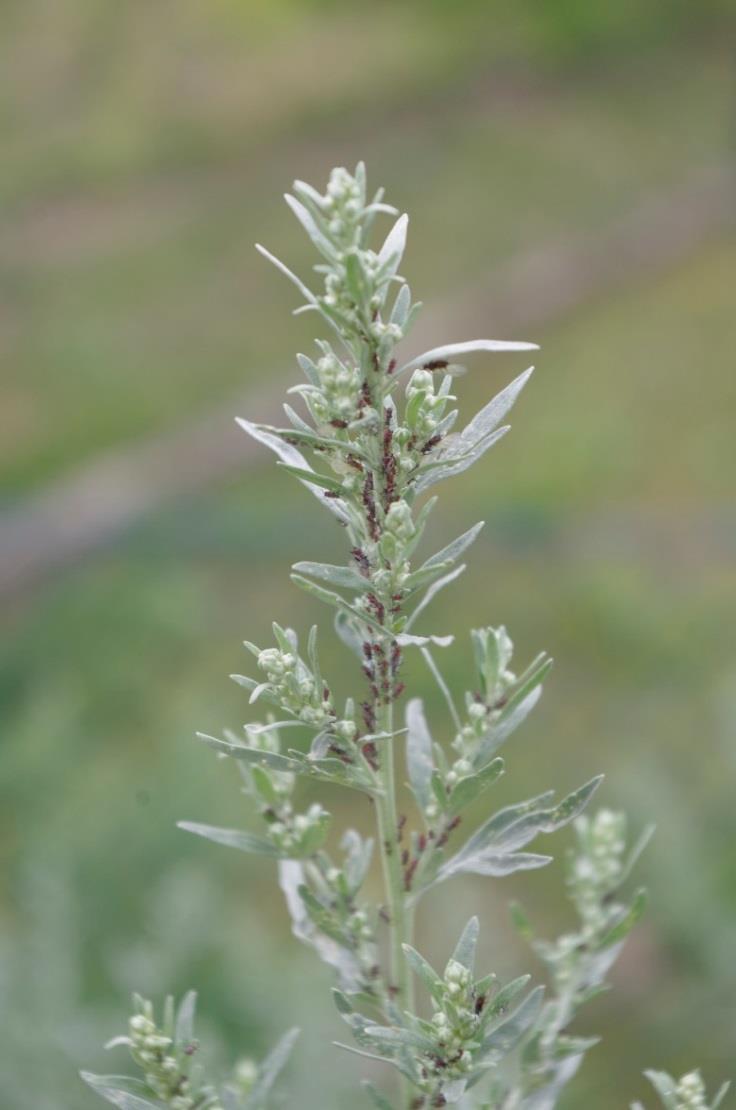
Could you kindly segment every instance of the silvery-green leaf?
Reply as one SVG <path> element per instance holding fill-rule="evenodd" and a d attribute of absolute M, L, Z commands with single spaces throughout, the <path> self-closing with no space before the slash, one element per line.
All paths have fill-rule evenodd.
<path fill-rule="evenodd" d="M 397 372 L 397 376 L 412 368 L 419 368 L 424 367 L 429 363 L 443 362 L 447 363 L 459 355 L 476 352 L 503 352 L 537 350 L 539 346 L 533 343 L 510 341 L 502 341 L 483 339 L 479 339 L 456 343 L 446 344 L 429 350 L 405 363 Z"/>
<path fill-rule="evenodd" d="M 281 1038 L 259 1066 L 256 1080 L 244 1104 L 243 1110 L 265 1110 L 270 1092 L 279 1074 L 285 1065 L 291 1053 L 300 1032 L 299 1028 L 292 1028 Z"/>
<path fill-rule="evenodd" d="M 246 735 L 251 736 L 259 736 L 263 733 L 277 733 L 283 728 L 305 728 L 304 723 L 300 720 L 270 720 L 264 725 L 245 725 Z M 242 678 L 242 675 L 238 675 L 237 678 Z"/>
<path fill-rule="evenodd" d="M 408 215 L 403 214 L 398 219 L 389 233 L 378 255 L 381 273 L 391 277 L 395 275 L 401 262 L 406 243 L 408 223 Z"/>
<path fill-rule="evenodd" d="M 447 1105 L 454 1105 L 458 1103 L 465 1093 L 468 1083 L 467 1078 L 456 1078 L 456 1079 L 443 1081 L 442 1088 L 442 1094 Z"/>
<path fill-rule="evenodd" d="M 504 770 L 504 763 L 501 758 L 497 758 L 476 773 L 460 779 L 453 787 L 450 793 L 446 808 L 448 815 L 455 816 L 480 797 L 484 791 L 498 779 Z"/>
<path fill-rule="evenodd" d="M 302 202 L 289 194 L 284 194 L 284 198 L 294 214 L 302 225 L 312 242 L 328 261 L 332 263 L 337 259 L 335 249 L 330 241 L 319 228 L 315 219 Z"/>
<path fill-rule="evenodd" d="M 535 368 L 529 367 L 481 409 L 458 435 L 446 441 L 442 454 L 444 458 L 460 457 L 473 450 L 478 443 L 498 428 L 504 418 L 508 414 Z"/>
<path fill-rule="evenodd" d="M 369 1025 L 365 1031 L 366 1036 L 378 1046 L 390 1046 L 394 1048 L 403 1048 L 420 1052 L 431 1052 L 434 1048 L 434 1041 L 428 1037 L 414 1030 L 408 1028 L 374 1025 Z"/>
<path fill-rule="evenodd" d="M 554 807 L 519 817 L 513 824 L 509 825 L 494 837 L 494 844 L 506 850 L 514 851 L 524 846 L 539 833 L 549 834 L 562 828 L 580 814 L 602 781 L 604 776 L 598 775 L 568 795 Z"/>
<path fill-rule="evenodd" d="M 344 991 L 358 991 L 362 984 L 362 969 L 354 953 L 320 931 L 308 915 L 299 891 L 305 884 L 304 868 L 301 862 L 292 860 L 284 860 L 279 863 L 279 880 L 292 921 L 292 930 L 296 938 L 314 948 L 322 960 L 337 971 L 339 982 Z"/>
<path fill-rule="evenodd" d="M 516 902 L 512 902 L 509 907 L 510 914 L 513 925 L 520 936 L 529 943 L 533 942 L 535 938 L 534 930 L 530 921 L 522 906 Z"/>
<path fill-rule="evenodd" d="M 635 895 L 631 906 L 625 911 L 617 922 L 609 928 L 603 936 L 596 943 L 596 948 L 605 949 L 618 944 L 625 938 L 643 914 L 647 901 L 646 892 L 641 888 Z"/>
<path fill-rule="evenodd" d="M 476 832 L 468 843 L 468 847 L 480 846 L 489 842 L 526 815 L 539 812 L 554 798 L 554 790 L 549 790 L 528 800 L 505 807 L 490 817 Z"/>
<path fill-rule="evenodd" d="M 311 478 L 312 470 L 303 455 L 292 445 L 285 442 L 276 435 L 253 423 L 243 418 L 236 418 L 236 422 L 253 438 L 271 449 L 279 458 L 285 464 L 310 473 L 310 477 L 304 483 L 322 504 L 326 505 L 340 520 L 347 521 L 344 507 L 339 499 L 325 498 L 321 491 L 314 484 L 314 479 Z"/>
<path fill-rule="evenodd" d="M 654 824 L 649 824 L 643 831 L 631 850 L 622 870 L 618 885 L 622 885 L 631 874 L 640 857 L 654 834 L 656 827 Z"/>
<path fill-rule="evenodd" d="M 417 515 L 415 522 L 415 529 L 413 537 L 406 543 L 405 550 L 406 559 L 410 557 L 420 542 L 430 516 L 439 498 L 435 495 L 426 500 Z"/>
<path fill-rule="evenodd" d="M 408 944 L 402 946 L 408 964 L 422 982 L 435 1000 L 439 1002 L 445 993 L 445 986 L 443 981 L 421 954 Z"/>
<path fill-rule="evenodd" d="M 365 612 L 356 610 L 353 606 L 338 594 L 320 586 L 299 574 L 293 573 L 290 576 L 292 581 L 306 592 L 326 603 L 348 613 L 358 620 L 373 628 L 384 635 L 385 631 L 380 624 Z"/>
<path fill-rule="evenodd" d="M 444 698 L 456 729 L 459 733 L 462 727 L 462 723 L 458 713 L 450 690 L 434 660 L 428 648 L 424 646 L 420 648 L 421 653 L 441 692 Z"/>
<path fill-rule="evenodd" d="M 419 571 L 456 561 L 468 548 L 474 541 L 484 526 L 484 522 L 481 521 L 426 560 Z"/>
<path fill-rule="evenodd" d="M 412 613 L 407 624 L 407 629 L 413 626 L 416 619 L 424 610 L 444 587 L 450 584 L 462 574 L 466 568 L 466 564 L 460 564 L 451 571 L 439 578 L 429 586 L 420 602 Z"/>
<path fill-rule="evenodd" d="M 196 1010 L 197 992 L 192 990 L 185 994 L 179 1006 L 176 1016 L 174 1040 L 177 1047 L 191 1043 L 194 1038 L 194 1019 Z"/>
<path fill-rule="evenodd" d="M 367 1080 L 362 1080 L 362 1086 L 368 1095 L 376 1110 L 395 1110 L 390 1101 L 382 1094 Z"/>
<path fill-rule="evenodd" d="M 288 403 L 283 403 L 284 412 L 293 428 L 287 430 L 288 434 L 293 434 L 294 429 L 298 432 L 302 433 L 310 439 L 318 440 L 317 433 L 307 423 Z"/>
<path fill-rule="evenodd" d="M 344 259 L 346 287 L 351 298 L 358 308 L 365 311 L 370 294 L 370 290 L 366 281 L 366 276 L 361 261 L 360 253 L 356 250 L 347 251 Z"/>
<path fill-rule="evenodd" d="M 372 838 L 363 838 L 355 829 L 347 829 L 341 840 L 341 846 L 345 854 L 344 872 L 349 888 L 354 896 L 361 887 L 364 881 L 369 868 L 373 852 L 374 842 Z"/>
<path fill-rule="evenodd" d="M 279 462 L 278 465 L 285 470 L 302 481 L 302 483 L 314 486 L 318 486 L 323 489 L 339 494 L 342 489 L 341 483 L 333 477 L 316 472 L 308 468 L 294 466 L 284 462 Z"/>
<path fill-rule="evenodd" d="M 356 627 L 353 619 L 346 613 L 340 610 L 335 614 L 334 623 L 336 632 L 341 641 L 363 662 L 363 638 Z"/>
<path fill-rule="evenodd" d="M 579 1069 L 584 1056 L 580 1055 L 568 1057 L 557 1062 L 554 1067 L 553 1077 L 551 1081 L 525 1098 L 524 1110 L 553 1110 L 558 1104 L 560 1094 L 573 1078 Z"/>
<path fill-rule="evenodd" d="M 454 635 L 437 636 L 433 635 L 427 636 L 419 636 L 406 633 L 400 633 L 395 636 L 396 641 L 401 647 L 412 646 L 416 646 L 423 647 L 431 643 L 437 646 L 444 647 L 450 646 L 454 640 Z"/>
<path fill-rule="evenodd" d="M 232 743 L 201 733 L 197 733 L 197 737 L 214 750 L 226 755 L 252 764 L 256 764 L 286 773 L 304 773 L 305 769 L 303 763 L 278 753 L 271 752 L 241 744 Z"/>
<path fill-rule="evenodd" d="M 81 1071 L 80 1075 L 84 1082 L 105 1100 L 123 1110 L 158 1110 L 158 1104 L 150 1100 L 150 1091 L 146 1084 L 141 1081 L 126 1076 L 100 1076 Z"/>
<path fill-rule="evenodd" d="M 468 921 L 458 941 L 453 954 L 453 959 L 472 973 L 474 969 L 475 957 L 480 926 L 478 918 L 474 915 Z"/>
<path fill-rule="evenodd" d="M 711 1110 L 716 1110 L 721 1104 L 726 1095 L 730 1089 L 731 1085 L 730 1081 L 726 1081 L 722 1085 L 716 1095 L 711 1107 Z"/>
<path fill-rule="evenodd" d="M 443 458 L 434 463 L 427 464 L 422 468 L 414 485 L 417 494 L 421 493 L 439 481 L 455 476 L 465 471 L 506 435 L 510 429 L 510 425 L 505 425 L 479 441 L 470 449 L 462 455 Z"/>
<path fill-rule="evenodd" d="M 439 883 L 460 873 L 474 874 L 486 877 L 502 878 L 517 872 L 541 868 L 552 862 L 551 856 L 525 852 L 494 852 L 491 848 L 472 856 L 452 859 L 438 871 L 435 881 Z"/>
<path fill-rule="evenodd" d="M 501 988 L 483 1010 L 481 1024 L 483 1028 L 496 1022 L 507 1013 L 510 1007 L 517 997 L 523 992 L 530 980 L 531 975 L 525 974 L 512 980 Z"/>
<path fill-rule="evenodd" d="M 280 707 L 280 700 L 268 689 L 269 683 L 259 682 L 245 675 L 233 674 L 230 678 L 250 693 L 249 704 L 260 698 L 275 706 Z"/>
<path fill-rule="evenodd" d="M 303 181 L 299 180 L 295 180 L 292 185 L 295 194 L 305 203 L 311 205 L 316 212 L 322 212 L 324 205 L 324 199 L 314 187 Z"/>
<path fill-rule="evenodd" d="M 177 827 L 219 844 L 237 849 L 246 852 L 277 858 L 283 857 L 283 853 L 273 844 L 269 841 L 244 831 L 224 828 L 220 828 L 193 822 L 179 821 Z"/>
<path fill-rule="evenodd" d="M 288 278 L 299 290 L 310 306 L 317 307 L 317 298 L 292 271 L 290 271 L 286 265 L 273 255 L 264 247 L 260 244 L 256 243 L 255 245 L 260 254 L 268 260 Z"/>
<path fill-rule="evenodd" d="M 408 317 L 409 310 L 411 306 L 411 295 L 409 285 L 403 284 L 398 291 L 390 317 L 390 322 L 403 329 Z"/>
<path fill-rule="evenodd" d="M 540 986 L 535 988 L 512 1014 L 501 1021 L 484 1039 L 482 1047 L 483 1052 L 501 1059 L 513 1049 L 535 1022 L 541 1008 L 544 995 L 544 988 Z"/>
<path fill-rule="evenodd" d="M 502 718 L 490 725 L 479 744 L 476 755 L 476 762 L 482 766 L 505 741 L 523 722 L 537 703 L 541 695 L 541 685 L 532 690 Z"/>
<path fill-rule="evenodd" d="M 406 746 L 407 769 L 410 784 L 418 803 L 423 810 L 429 805 L 432 797 L 431 781 L 433 770 L 433 743 L 427 724 L 421 699 L 415 698 L 409 701 L 406 710 L 406 721 L 408 732 Z"/>
<path fill-rule="evenodd" d="M 302 353 L 298 353 L 296 357 L 299 365 L 312 386 L 320 387 L 320 378 L 318 370 L 312 359 Z"/>
<path fill-rule="evenodd" d="M 572 821 L 585 807 L 603 780 L 603 775 L 598 775 L 550 808 L 536 804 L 542 799 L 533 799 L 517 806 L 510 806 L 489 818 L 466 843 L 454 859 L 462 858 L 466 864 L 469 859 L 481 863 L 485 855 L 500 856 L 524 847 L 540 833 L 554 833 Z"/>
<path fill-rule="evenodd" d="M 303 561 L 294 564 L 292 568 L 296 572 L 308 575 L 338 587 L 364 591 L 370 588 L 367 580 L 355 570 L 350 567 L 339 566 L 314 562 Z"/>
<path fill-rule="evenodd" d="M 112 1038 L 104 1044 L 105 1049 L 110 1049 L 123 1046 L 127 1047 L 131 1047 L 133 1043 L 129 1037 L 124 1035 L 120 1035 Z"/>
<path fill-rule="evenodd" d="M 646 1070 L 644 1074 L 664 1101 L 666 1106 L 676 1110 L 677 1086 L 672 1077 L 665 1072 L 659 1072 L 652 1070 Z"/>
<path fill-rule="evenodd" d="M 413 1083 L 417 1083 L 418 1077 L 415 1070 L 412 1066 L 412 1060 L 410 1055 L 404 1051 L 403 1055 L 382 1055 L 342 1043 L 338 1041 L 333 1041 L 333 1045 L 355 1055 L 368 1059 L 390 1064 L 395 1067 Z"/>

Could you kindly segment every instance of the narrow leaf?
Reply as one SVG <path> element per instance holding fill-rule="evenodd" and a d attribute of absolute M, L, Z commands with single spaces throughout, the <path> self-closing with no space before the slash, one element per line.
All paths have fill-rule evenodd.
<path fill-rule="evenodd" d="M 434 998 L 439 1001 L 445 992 L 444 982 L 422 955 L 408 944 L 403 944 L 403 950 L 408 964 Z"/>
<path fill-rule="evenodd" d="M 399 267 L 405 249 L 408 225 L 408 215 L 404 214 L 399 217 L 386 238 L 378 256 L 381 272 L 391 277 L 395 275 Z"/>
<path fill-rule="evenodd" d="M 99 1076 L 86 1072 L 81 1072 L 80 1075 L 84 1082 L 105 1100 L 123 1110 L 158 1110 L 158 1104 L 143 1096 L 149 1092 L 146 1084 L 124 1076 Z M 132 1092 L 140 1090 L 140 1094 Z"/>
<path fill-rule="evenodd" d="M 477 444 L 497 428 L 511 409 L 535 368 L 530 367 L 516 378 L 480 410 L 457 436 L 450 437 L 442 454 L 444 459 L 462 456 L 475 448 Z"/>
<path fill-rule="evenodd" d="M 481 521 L 429 558 L 419 569 L 420 571 L 429 569 L 445 563 L 452 563 L 461 556 L 474 541 L 484 526 L 484 522 Z"/>
<path fill-rule="evenodd" d="M 282 262 L 261 245 L 257 243 L 255 245 L 260 254 L 268 260 L 288 278 L 299 290 L 307 302 L 313 306 L 317 306 L 317 300 L 315 296 L 293 272 Z"/>
<path fill-rule="evenodd" d="M 308 489 L 342 521 L 348 521 L 343 505 L 339 499 L 331 499 L 325 498 L 321 491 L 315 486 L 315 479 L 311 477 L 312 471 L 303 455 L 292 445 L 285 442 L 276 435 L 243 418 L 236 418 L 236 422 L 253 438 L 274 451 L 282 462 L 289 466 L 308 472 L 309 476 L 308 480 L 303 480 Z"/>
<path fill-rule="evenodd" d="M 335 586 L 364 591 L 368 589 L 369 585 L 366 579 L 352 568 L 314 562 L 302 561 L 293 565 L 292 570 L 299 573 L 306 574 Z"/>
<path fill-rule="evenodd" d="M 475 956 L 480 925 L 477 916 L 472 916 L 460 936 L 453 954 L 453 959 L 462 965 L 472 973 L 474 969 Z"/>
<path fill-rule="evenodd" d="M 274 845 L 268 841 L 244 831 L 217 827 L 191 822 L 179 821 L 177 827 L 219 844 L 247 852 L 277 858 L 281 858 L 284 854 Z"/>
<path fill-rule="evenodd" d="M 389 1100 L 382 1094 L 367 1080 L 362 1080 L 362 1086 L 377 1110 L 394 1110 L 394 1108 Z"/>
<path fill-rule="evenodd" d="M 194 1038 L 194 1021 L 197 998 L 197 992 L 192 990 L 186 993 L 179 1006 L 176 1017 L 174 1040 L 177 1047 L 191 1043 Z"/>
<path fill-rule="evenodd" d="M 268 1096 L 279 1074 L 285 1065 L 292 1051 L 294 1045 L 300 1033 L 299 1028 L 292 1028 L 281 1038 L 259 1066 L 256 1081 L 244 1105 L 244 1110 L 265 1110 Z"/>
<path fill-rule="evenodd" d="M 319 227 L 315 219 L 305 206 L 294 197 L 289 194 L 284 194 L 284 199 L 307 233 L 312 242 L 328 261 L 333 262 L 337 259 L 334 247 Z"/>
<path fill-rule="evenodd" d="M 447 810 L 448 814 L 453 816 L 459 813 L 484 793 L 484 791 L 496 781 L 504 771 L 504 761 L 500 758 L 496 758 L 479 772 L 461 779 L 453 787 L 448 799 Z"/>
<path fill-rule="evenodd" d="M 408 731 L 406 749 L 408 777 L 413 791 L 419 805 L 425 810 L 430 803 L 432 795 L 431 782 L 433 770 L 433 743 L 426 720 L 422 700 L 417 698 L 409 701 L 406 710 L 406 722 Z"/>
<path fill-rule="evenodd" d="M 476 352 L 503 352 L 537 350 L 539 346 L 533 343 L 510 341 L 502 341 L 483 339 L 478 339 L 456 343 L 446 344 L 429 350 L 405 363 L 396 373 L 396 377 L 410 368 L 423 367 L 430 363 L 443 362 L 447 363 L 456 356 Z"/>

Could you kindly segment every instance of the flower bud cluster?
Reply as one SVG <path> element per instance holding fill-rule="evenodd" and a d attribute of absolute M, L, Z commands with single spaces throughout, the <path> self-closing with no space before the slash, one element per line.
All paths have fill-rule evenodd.
<path fill-rule="evenodd" d="M 606 896 L 617 888 L 620 883 L 624 868 L 624 855 L 626 848 L 626 819 L 624 814 L 602 809 L 592 817 L 582 816 L 576 819 L 574 826 L 578 841 L 578 849 L 571 858 L 568 871 L 568 883 L 571 895 L 586 930 L 593 933 L 605 926 L 609 913 L 606 904 Z"/>
<path fill-rule="evenodd" d="M 472 772 L 479 746 L 503 710 L 509 691 L 517 681 L 516 676 L 509 667 L 513 652 L 513 644 L 504 626 L 472 630 L 471 634 L 482 691 L 466 692 L 465 697 L 466 718 L 451 744 L 459 757 L 451 767 L 445 779 L 446 786 L 451 790 L 459 779 Z"/>
<path fill-rule="evenodd" d="M 625 910 L 614 896 L 626 875 L 626 823 L 624 814 L 602 809 L 592 817 L 580 816 L 574 822 L 577 844 L 569 854 L 567 864 L 567 887 L 580 918 L 580 928 L 575 932 L 567 933 L 552 941 L 535 940 L 532 945 L 549 968 L 557 990 L 560 994 L 574 999 L 579 991 L 600 982 L 608 966 L 600 954 L 600 944 Z"/>
<path fill-rule="evenodd" d="M 405 500 L 401 499 L 391 504 L 384 518 L 381 540 L 378 546 L 381 557 L 392 564 L 401 557 L 407 545 L 414 537 L 416 529 L 411 508 Z"/>
<path fill-rule="evenodd" d="M 432 451 L 438 446 L 442 438 L 440 424 L 445 416 L 448 403 L 455 399 L 449 392 L 451 378 L 446 376 L 439 390 L 435 390 L 435 376 L 429 369 L 418 369 L 413 372 L 405 391 L 406 403 L 401 421 L 394 430 L 393 441 L 396 451 L 396 466 L 398 474 L 407 481 Z"/>
<path fill-rule="evenodd" d="M 423 1063 L 430 1075 L 448 1080 L 465 1076 L 473 1069 L 474 1053 L 480 1046 L 478 1036 L 481 1024 L 481 1018 L 476 1006 L 477 1001 L 474 980 L 470 970 L 454 959 L 450 959 L 445 969 L 443 977 L 443 989 L 440 995 L 432 1000 L 433 1012 L 431 1023 L 436 1046 L 434 1051 L 427 1054 Z"/>
<path fill-rule="evenodd" d="M 294 650 L 286 650 L 281 646 L 257 651 L 258 668 L 265 674 L 265 686 L 272 698 L 286 710 L 305 724 L 321 728 L 334 720 L 335 714 L 329 690 L 316 677 Z"/>
<path fill-rule="evenodd" d="M 406 406 L 404 414 L 404 423 L 420 445 L 424 444 L 435 432 L 445 412 L 448 402 L 456 399 L 446 391 L 435 392 L 435 375 L 428 369 L 418 369 L 413 372 L 406 388 Z"/>
<path fill-rule="evenodd" d="M 698 1071 L 694 1071 L 683 1076 L 677 1084 L 675 1110 L 708 1110 L 705 1085 Z"/>
<path fill-rule="evenodd" d="M 230 1084 L 236 1091 L 243 1098 L 250 1094 L 258 1077 L 259 1071 L 258 1065 L 256 1061 L 249 1057 L 244 1057 L 237 1061 L 235 1066 Z"/>
<path fill-rule="evenodd" d="M 298 182 L 295 188 L 310 211 L 322 237 L 322 252 L 328 261 L 316 268 L 325 275 L 325 287 L 320 303 L 328 315 L 339 320 L 342 329 L 372 340 L 382 361 L 403 336 L 402 328 L 394 322 L 383 322 L 379 314 L 391 274 L 386 272 L 384 262 L 376 252 L 361 246 L 365 227 L 376 211 L 395 212 L 388 205 L 366 204 L 364 176 L 350 174 L 346 169 L 340 167 L 332 171 L 324 196 Z"/>
<path fill-rule="evenodd" d="M 243 763 L 241 769 L 247 793 L 256 800 L 261 816 L 266 820 L 269 840 L 282 852 L 297 858 L 309 856 L 320 848 L 326 836 L 331 816 L 318 804 L 312 804 L 305 813 L 294 812 L 291 798 L 295 784 L 295 775 L 274 769 L 266 764 L 250 765 Z M 282 754 L 279 733 L 275 727 L 246 726 L 246 736 L 249 747 L 275 754 Z"/>
<path fill-rule="evenodd" d="M 331 172 L 328 182 L 326 192 L 320 199 L 329 234 L 336 242 L 346 247 L 354 244 L 358 240 L 360 228 L 365 212 L 365 201 L 364 192 L 358 180 L 343 167 L 336 167 Z"/>
<path fill-rule="evenodd" d="M 128 1044 L 133 1061 L 141 1068 L 145 1082 L 152 1093 L 172 1110 L 193 1110 L 206 1101 L 211 1110 L 222 1110 L 219 1102 L 213 1100 L 204 1092 L 194 1089 L 188 1074 L 188 1061 L 198 1047 L 196 1041 L 183 1045 L 176 1045 L 172 1036 L 162 1030 L 155 1021 L 152 1004 L 148 1001 L 140 999 L 139 1011 L 130 1018 L 128 1037 L 120 1040 Z"/>
<path fill-rule="evenodd" d="M 294 814 L 288 802 L 278 814 L 271 815 L 269 810 L 265 811 L 267 819 L 271 818 L 268 830 L 270 840 L 283 852 L 296 858 L 308 856 L 314 853 L 324 842 L 330 822 L 330 814 L 318 803 L 312 803 L 306 812 Z"/>
<path fill-rule="evenodd" d="M 338 426 L 352 421 L 359 415 L 358 408 L 360 398 L 362 379 L 359 369 L 343 362 L 331 349 L 327 348 L 325 353 L 316 363 L 319 380 L 319 387 L 313 386 L 307 391 L 303 391 L 312 416 L 317 425 L 334 424 Z"/>
<path fill-rule="evenodd" d="M 336 866 L 326 852 L 320 851 L 314 859 L 303 863 L 301 894 L 305 911 L 318 932 L 330 938 L 332 947 L 338 945 L 341 951 L 339 962 L 343 972 L 347 972 L 350 989 L 374 995 L 379 988 L 381 973 L 376 944 L 376 914 L 373 908 L 368 909 L 357 900 L 371 859 L 372 842 L 362 840 L 354 830 L 349 830 L 343 839 L 342 846 L 345 852 L 343 866 Z"/>

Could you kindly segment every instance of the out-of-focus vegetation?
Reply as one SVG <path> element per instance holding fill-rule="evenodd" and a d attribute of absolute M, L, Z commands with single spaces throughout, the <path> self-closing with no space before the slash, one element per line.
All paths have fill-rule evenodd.
<path fill-rule="evenodd" d="M 0 289 L 3 502 L 10 507 L 106 448 L 159 432 L 267 377 L 279 390 L 296 380 L 290 353 L 309 344 L 314 320 L 288 317 L 292 296 L 250 249 L 256 237 L 299 267 L 308 254 L 279 197 L 295 175 L 320 181 L 332 164 L 366 158 L 370 172 L 413 217 L 405 273 L 431 313 L 470 299 L 475 284 L 533 246 L 597 234 L 642 202 L 731 157 L 733 74 L 725 48 L 729 4 L 421 3 L 177 2 L 100 4 L 78 0 L 9 0 L 2 9 Z M 617 990 L 591 1007 L 584 1030 L 603 1033 L 567 1105 L 615 1110 L 643 1090 L 644 1065 L 681 1073 L 697 1062 L 714 1083 L 733 1063 L 736 741 L 736 657 L 731 630 L 736 585 L 732 455 L 734 387 L 732 349 L 736 240 L 722 235 L 661 273 L 623 273 L 618 291 L 585 301 L 531 336 L 543 344 L 538 374 L 515 415 L 513 433 L 478 470 L 448 486 L 434 536 L 452 536 L 474 518 L 488 520 L 463 580 L 437 602 L 436 623 L 455 633 L 471 622 L 506 622 L 523 657 L 546 647 L 558 660 L 540 710 L 517 743 L 501 796 L 515 798 L 547 781 L 553 752 L 562 789 L 603 768 L 607 803 L 630 810 L 635 827 L 653 807 L 660 831 L 642 866 L 653 903 L 617 974 Z M 354 1066 L 335 1051 L 317 1089 L 305 1081 L 307 1061 L 337 1032 L 325 973 L 291 938 L 269 865 L 193 842 L 173 828 L 178 817 L 237 824 L 243 816 L 235 777 L 190 740 L 194 729 L 236 725 L 248 715 L 244 697 L 224 676 L 241 667 L 240 639 L 261 640 L 272 617 L 301 629 L 322 614 L 287 584 L 291 561 L 334 555 L 338 544 L 299 490 L 265 460 L 226 486 L 162 508 L 117 543 L 6 605 L 1 671 L 0 1073 L 9 1110 L 92 1107 L 75 1069 L 115 1070 L 96 1055 L 101 1038 L 116 1031 L 132 988 L 153 996 L 198 986 L 207 1042 L 260 1052 L 289 1024 L 306 1025 L 291 1080 L 305 1108 L 352 1105 Z M 507 925 L 505 901 L 519 896 L 551 931 L 564 921 L 559 867 L 524 879 L 468 882 L 449 906 L 438 892 L 423 946 L 439 956 L 467 906 L 486 918 L 484 963 L 510 973 L 526 958 Z M 478 365 L 459 384 L 468 409 L 522 368 L 511 360 Z M 324 662 L 342 688 L 355 678 L 335 645 Z M 470 652 L 460 643 L 447 662 L 459 684 Z"/>

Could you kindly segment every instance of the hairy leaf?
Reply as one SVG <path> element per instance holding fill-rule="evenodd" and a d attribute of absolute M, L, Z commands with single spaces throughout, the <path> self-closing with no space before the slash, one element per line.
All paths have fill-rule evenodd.
<path fill-rule="evenodd" d="M 418 803 L 423 810 L 430 804 L 432 795 L 431 782 L 434 767 L 433 760 L 433 743 L 426 720 L 421 699 L 416 698 L 409 701 L 406 710 L 406 722 L 408 730 L 406 746 L 407 769 L 410 784 Z"/>

